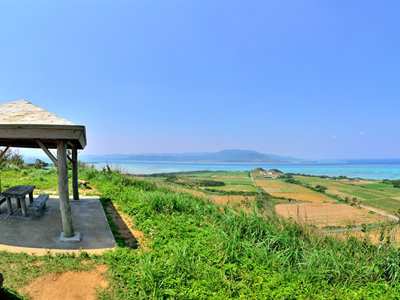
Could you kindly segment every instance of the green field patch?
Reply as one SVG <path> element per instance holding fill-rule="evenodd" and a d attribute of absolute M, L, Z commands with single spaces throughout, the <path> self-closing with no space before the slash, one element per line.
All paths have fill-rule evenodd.
<path fill-rule="evenodd" d="M 228 185 L 224 186 L 220 186 L 214 187 L 212 188 L 216 190 L 231 191 L 237 191 L 252 192 L 256 192 L 257 190 L 254 186 L 250 185 Z"/>
<path fill-rule="evenodd" d="M 249 178 L 219 178 L 218 180 L 223 182 L 228 185 L 253 185 L 253 183 L 251 179 Z"/>
<path fill-rule="evenodd" d="M 374 184 L 370 184 L 358 185 L 364 188 L 378 189 L 380 188 L 384 189 L 388 188 L 388 185 L 386 184 L 381 184 L 378 183 Z"/>
<path fill-rule="evenodd" d="M 350 199 L 352 197 L 364 198 L 362 199 L 369 200 L 374 200 L 381 197 L 378 195 L 377 195 L 361 192 L 357 190 L 340 190 L 338 191 L 346 194 L 349 195 Z"/>
<path fill-rule="evenodd" d="M 230 176 L 237 177 L 248 177 L 248 172 L 219 172 L 215 173 L 215 176 L 220 177 L 228 176 L 232 177 Z"/>
<path fill-rule="evenodd" d="M 398 193 L 394 193 L 390 191 L 383 191 L 375 189 L 369 189 L 363 188 L 359 190 L 357 190 L 363 193 L 371 194 L 376 196 L 379 198 L 384 198 L 391 197 L 400 196 L 400 194 Z"/>
<path fill-rule="evenodd" d="M 392 214 L 396 212 L 400 207 L 400 201 L 390 198 L 381 198 L 383 199 L 372 200 L 368 200 L 364 201 L 364 204 L 368 206 L 374 207 Z"/>
<path fill-rule="evenodd" d="M 204 173 L 198 173 L 185 175 L 183 176 L 192 177 L 210 177 L 216 174 L 214 173 L 216 172 L 206 172 Z"/>
<path fill-rule="evenodd" d="M 281 191 L 281 192 L 286 193 L 294 193 L 298 191 L 296 188 L 295 184 L 293 188 L 290 184 L 287 184 L 287 186 L 279 187 Z"/>

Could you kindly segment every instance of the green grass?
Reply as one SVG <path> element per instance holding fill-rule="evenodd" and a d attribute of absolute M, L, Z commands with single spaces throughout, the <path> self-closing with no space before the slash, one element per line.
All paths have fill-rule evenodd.
<path fill-rule="evenodd" d="M 123 210 L 135 218 L 135 222 L 152 239 L 151 252 L 138 256 L 129 251 L 109 253 L 108 259 L 114 273 L 118 274 L 112 283 L 113 293 L 121 297 L 138 298 L 224 299 L 233 298 L 259 299 L 263 298 L 286 299 L 303 299 L 307 298 L 320 299 L 332 298 L 341 299 L 378 299 L 382 297 L 394 298 L 398 291 L 397 285 L 386 284 L 393 274 L 384 268 L 395 259 L 389 252 L 384 255 L 371 245 L 360 243 L 353 239 L 345 241 L 319 235 L 308 229 L 290 221 L 281 220 L 272 214 L 264 213 L 263 217 L 253 214 L 236 213 L 225 207 L 222 215 L 218 206 L 181 193 L 172 193 L 166 188 L 161 189 L 143 182 L 135 181 L 129 182 L 115 175 L 101 174 L 96 179 L 105 196 L 118 203 Z"/>
<path fill-rule="evenodd" d="M 38 190 L 54 191 L 55 194 L 59 191 L 57 185 L 58 183 L 56 175 L 57 173 L 57 168 L 53 168 L 49 170 L 26 169 L 19 171 L 11 171 L 3 172 L 2 177 L 1 185 L 3 190 L 16 185 L 35 185 Z M 70 189 L 72 192 L 72 186 L 70 182 Z M 71 177 L 71 174 L 68 175 Z"/>
<path fill-rule="evenodd" d="M 84 251 L 77 255 L 73 254 L 57 254 L 55 255 L 49 254 L 42 256 L 29 255 L 24 253 L 12 253 L 5 251 L 0 251 L 0 273 L 2 273 L 5 279 L 4 286 L 5 286 L 0 292 L 0 299 L 31 299 L 26 295 L 21 295 L 16 291 L 20 288 L 29 284 L 38 277 L 47 275 L 51 273 L 60 273 L 68 271 L 90 271 L 94 270 L 95 265 L 104 261 L 104 257 L 96 256 L 89 257 Z M 81 263 L 85 260 L 86 264 Z"/>
<path fill-rule="evenodd" d="M 400 208 L 400 201 L 390 198 L 379 198 L 381 199 L 373 200 L 368 200 L 364 201 L 364 204 L 387 212 L 393 214 Z"/>
<path fill-rule="evenodd" d="M 397 250 L 384 247 L 380 249 L 367 242 L 359 242 L 355 238 L 339 239 L 319 234 L 311 227 L 280 218 L 267 209 L 267 202 L 259 202 L 252 213 L 220 206 L 185 193 L 177 193 L 165 186 L 158 186 L 148 181 L 131 178 L 115 173 L 99 172 L 93 169 L 81 170 L 81 178 L 90 181 L 102 194 L 103 202 L 111 201 L 132 218 L 136 226 L 146 234 L 149 251 L 120 247 L 101 256 L 81 257 L 73 255 L 43 256 L 39 257 L 5 252 L 0 255 L 0 271 L 7 275 L 6 287 L 11 295 L 19 286 L 28 284 L 42 274 L 72 270 L 90 270 L 95 263 L 103 263 L 110 267 L 107 275 L 110 285 L 109 289 L 99 292 L 98 299 L 383 299 L 395 299 L 399 295 L 400 257 Z M 8 181 L 8 173 L 4 172 L 3 180 Z M 83 265 L 80 260 L 87 260 L 91 264 Z M 38 260 L 45 262 L 39 266 L 34 263 Z"/>

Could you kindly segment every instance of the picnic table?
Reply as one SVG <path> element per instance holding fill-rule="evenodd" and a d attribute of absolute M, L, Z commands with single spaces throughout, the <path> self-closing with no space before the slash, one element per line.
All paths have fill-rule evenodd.
<path fill-rule="evenodd" d="M 7 205 L 8 215 L 13 215 L 13 212 L 11 202 L 11 198 L 16 198 L 17 200 L 17 206 L 22 209 L 22 215 L 26 217 L 27 215 L 27 207 L 25 202 L 26 196 L 28 193 L 29 195 L 29 199 L 30 205 L 33 201 L 33 191 L 36 187 L 37 186 L 29 185 L 19 185 L 10 188 L 6 190 L 2 193 L 6 199 Z"/>

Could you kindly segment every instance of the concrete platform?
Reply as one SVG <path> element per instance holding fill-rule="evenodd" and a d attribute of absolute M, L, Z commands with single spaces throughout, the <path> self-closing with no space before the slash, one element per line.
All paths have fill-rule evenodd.
<path fill-rule="evenodd" d="M 62 225 L 59 199 L 55 196 L 51 196 L 47 203 L 47 208 L 43 210 L 41 218 L 35 218 L 34 211 L 28 208 L 28 216 L 23 218 L 21 210 L 17 208 L 16 200 L 12 199 L 14 215 L 8 216 L 7 211 L 6 202 L 0 206 L 0 250 L 8 250 L 14 252 L 24 252 L 40 254 L 44 254 L 49 248 L 54 252 L 77 252 L 81 249 L 90 253 L 100 253 L 106 250 L 115 248 L 116 243 L 105 216 L 103 208 L 98 197 L 87 197 L 75 202 L 71 200 L 71 207 L 73 223 L 75 231 L 80 233 L 80 242 L 64 242 L 60 241 L 60 236 L 63 231 Z"/>

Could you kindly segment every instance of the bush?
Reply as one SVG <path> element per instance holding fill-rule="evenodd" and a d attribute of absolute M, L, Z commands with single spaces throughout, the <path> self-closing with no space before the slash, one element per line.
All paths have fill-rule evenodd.
<path fill-rule="evenodd" d="M 215 180 L 200 180 L 199 183 L 200 186 L 205 187 L 224 186 L 227 185 L 224 182 Z"/>

